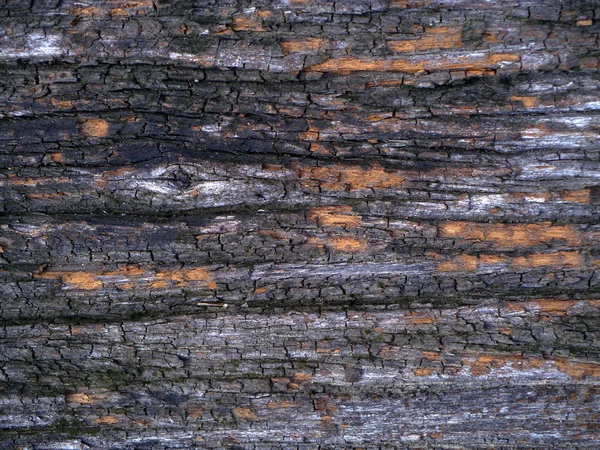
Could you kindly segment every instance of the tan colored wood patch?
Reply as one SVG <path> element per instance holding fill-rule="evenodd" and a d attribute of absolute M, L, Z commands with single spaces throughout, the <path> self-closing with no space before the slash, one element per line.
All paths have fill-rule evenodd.
<path fill-rule="evenodd" d="M 462 47 L 461 33 L 463 28 L 459 27 L 436 27 L 426 29 L 425 34 L 418 39 L 397 41 L 391 40 L 387 42 L 391 50 L 395 52 L 413 52 L 433 50 L 450 49 Z"/>
<path fill-rule="evenodd" d="M 102 137 L 107 135 L 109 127 L 109 125 L 107 121 L 103 119 L 89 119 L 84 122 L 80 125 L 80 130 L 83 135 L 87 137 Z"/>
<path fill-rule="evenodd" d="M 353 228 L 357 227 L 362 217 L 359 215 L 354 213 L 351 207 L 346 205 L 341 206 L 333 206 L 313 208 L 309 210 L 306 215 L 307 219 L 312 221 L 320 226 L 327 227 L 333 227 L 338 226 L 348 228 Z"/>
<path fill-rule="evenodd" d="M 368 167 L 335 165 L 329 166 L 297 166 L 296 169 L 302 185 L 306 187 L 311 187 L 311 181 L 317 182 L 320 187 L 325 189 L 341 191 L 345 190 L 384 189 L 392 188 L 402 186 L 405 182 L 405 178 L 399 171 L 389 171 L 377 164 Z"/>

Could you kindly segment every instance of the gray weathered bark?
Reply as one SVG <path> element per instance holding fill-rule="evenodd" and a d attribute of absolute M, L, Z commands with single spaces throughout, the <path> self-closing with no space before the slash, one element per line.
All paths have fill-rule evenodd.
<path fill-rule="evenodd" d="M 597 1 L 345 0 L 84 1 L 2 1 L 0 9 L 1 320 L 0 337 L 0 448 L 70 449 L 271 448 L 597 448 L 600 444 L 600 141 L 599 8 Z"/>

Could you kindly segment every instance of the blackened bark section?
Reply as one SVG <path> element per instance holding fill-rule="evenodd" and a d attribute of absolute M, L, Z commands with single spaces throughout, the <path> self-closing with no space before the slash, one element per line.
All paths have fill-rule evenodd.
<path fill-rule="evenodd" d="M 125 449 L 210 448 L 246 449 L 421 448 L 596 448 L 600 447 L 600 73 L 600 10 L 596 1 L 346 0 L 177 1 L 15 0 L 0 5 L 0 381 L 0 449 Z"/>

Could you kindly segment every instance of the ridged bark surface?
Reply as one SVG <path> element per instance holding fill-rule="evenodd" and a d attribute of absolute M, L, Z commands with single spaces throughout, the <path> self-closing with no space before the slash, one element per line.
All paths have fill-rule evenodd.
<path fill-rule="evenodd" d="M 381 0 L 129 1 L 18 0 L 0 2 L 0 449 L 154 449 L 599 448 L 600 440 L 600 5 L 595 0 Z"/>

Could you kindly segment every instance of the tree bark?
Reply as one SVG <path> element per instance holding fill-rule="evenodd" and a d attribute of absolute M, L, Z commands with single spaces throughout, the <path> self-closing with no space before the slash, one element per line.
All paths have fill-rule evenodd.
<path fill-rule="evenodd" d="M 596 448 L 600 445 L 600 73 L 600 7 L 596 1 L 346 0 L 340 2 L 295 0 L 130 1 L 14 0 L 0 6 L 0 293 L 0 449 L 89 449 Z"/>

